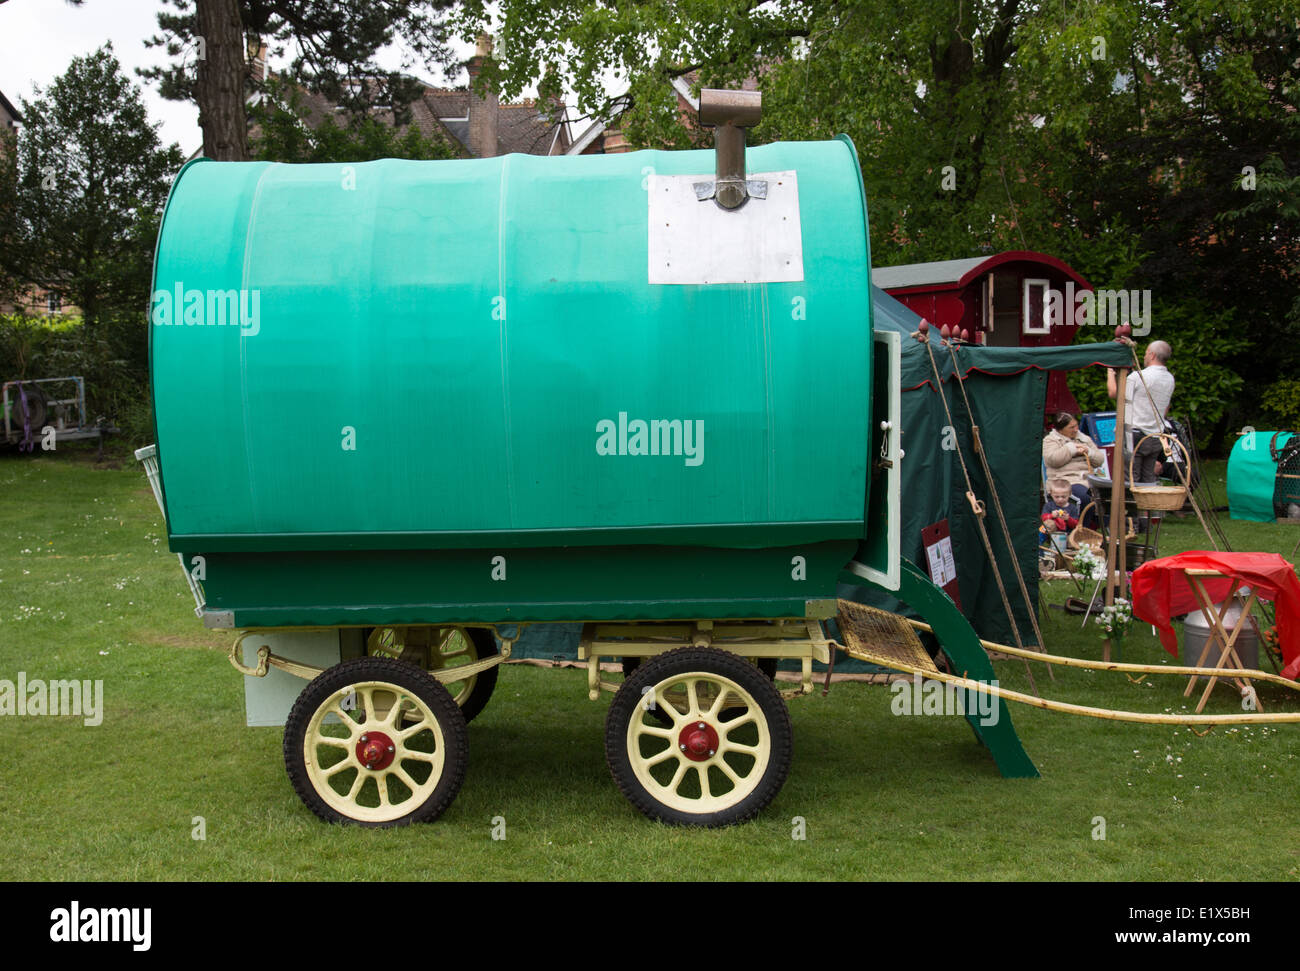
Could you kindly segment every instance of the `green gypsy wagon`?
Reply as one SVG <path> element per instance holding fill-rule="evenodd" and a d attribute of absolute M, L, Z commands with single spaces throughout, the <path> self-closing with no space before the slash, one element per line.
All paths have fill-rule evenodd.
<path fill-rule="evenodd" d="M 165 213 L 155 259 L 151 354 L 157 445 L 141 452 L 205 625 L 240 630 L 230 659 L 248 678 L 249 724 L 285 724 L 285 762 L 296 791 L 320 817 L 380 826 L 436 818 L 454 799 L 466 770 L 468 721 L 484 706 L 522 625 L 580 620 L 591 697 L 615 690 L 605 732 L 608 763 L 619 788 L 648 816 L 677 823 L 721 825 L 755 816 L 784 784 L 793 750 L 790 717 L 771 672 L 777 659 L 797 659 L 803 678 L 786 696 L 812 691 L 812 662 L 830 660 L 837 582 L 847 577 L 892 591 L 924 614 L 971 679 L 993 678 L 973 633 L 942 593 L 899 556 L 898 334 L 873 334 L 866 208 L 856 153 L 848 139 L 744 148 L 742 127 L 757 118 L 749 95 L 705 92 L 702 120 L 718 127 L 719 151 L 301 165 L 192 161 L 177 177 Z M 996 728 L 977 727 L 1008 774 L 1033 774 L 1003 710 Z M 851 646 L 867 636 L 860 614 L 839 617 L 838 634 Z M 898 648 L 929 661 L 909 627 Z M 610 661 L 623 663 L 624 681 L 603 680 Z"/>

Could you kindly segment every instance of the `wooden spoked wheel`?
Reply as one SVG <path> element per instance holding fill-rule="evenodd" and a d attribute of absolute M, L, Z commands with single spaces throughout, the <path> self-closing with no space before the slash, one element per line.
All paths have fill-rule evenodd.
<path fill-rule="evenodd" d="M 374 627 L 366 632 L 366 653 L 371 656 L 395 658 L 412 663 L 432 672 L 465 665 L 500 653 L 493 635 L 488 629 L 458 626 L 438 627 L 399 627 Z M 498 672 L 496 666 L 459 680 L 443 682 L 462 711 L 466 721 L 470 721 L 484 709 L 495 688 Z"/>
<path fill-rule="evenodd" d="M 286 723 L 283 749 L 286 767 L 295 790 L 311 810 L 327 821 L 386 827 L 435 819 L 450 805 L 461 787 L 467 764 L 467 734 L 464 716 L 445 687 L 425 671 L 391 658 L 360 658 L 331 667 L 311 682 L 296 701 Z"/>
<path fill-rule="evenodd" d="M 784 700 L 765 674 L 745 659 L 716 648 L 683 648 L 649 659 L 625 681 L 615 698 L 606 721 L 606 756 L 615 781 L 634 806 L 652 818 L 675 824 L 722 826 L 744 821 L 758 814 L 776 795 L 787 778 L 792 754 L 792 730 Z"/>

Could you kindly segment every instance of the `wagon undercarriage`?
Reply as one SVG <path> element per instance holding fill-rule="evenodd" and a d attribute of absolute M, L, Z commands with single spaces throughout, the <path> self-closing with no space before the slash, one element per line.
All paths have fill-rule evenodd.
<path fill-rule="evenodd" d="M 812 662 L 830 663 L 833 648 L 818 618 L 787 618 L 771 620 L 585 624 L 579 646 L 592 701 L 605 691 L 615 694 L 606 722 L 606 759 L 618 787 L 641 812 L 666 822 L 709 826 L 726 825 L 753 817 L 773 799 L 789 774 L 793 735 L 784 699 L 813 691 Z M 264 678 L 274 669 L 308 681 L 285 718 L 284 756 L 289 777 L 306 806 L 325 819 L 381 827 L 434 819 L 448 807 L 458 791 L 469 755 L 465 724 L 483 709 L 495 684 L 498 665 L 508 658 L 521 629 L 515 624 L 503 632 L 485 627 L 419 625 L 342 630 L 328 629 L 247 630 L 230 649 L 231 665 L 250 678 Z M 340 654 L 364 652 L 327 666 L 305 663 L 276 653 L 277 636 L 338 635 Z M 777 661 L 796 659 L 802 671 L 797 687 L 780 691 L 773 680 Z M 601 667 L 623 667 L 623 681 L 604 679 Z"/>

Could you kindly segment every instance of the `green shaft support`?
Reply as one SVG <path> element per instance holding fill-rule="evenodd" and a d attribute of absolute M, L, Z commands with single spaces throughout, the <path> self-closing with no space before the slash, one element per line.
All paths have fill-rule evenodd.
<path fill-rule="evenodd" d="M 950 598 L 932 583 L 919 568 L 906 559 L 902 559 L 899 591 L 885 591 L 915 609 L 932 628 L 955 673 L 980 682 L 996 682 L 996 674 L 975 631 Z M 981 725 L 978 715 L 967 714 L 966 718 L 977 736 L 993 757 L 1003 778 L 1037 778 L 1040 774 L 1024 749 L 1014 727 L 1009 709 L 1003 699 L 997 697 L 998 717 L 994 725 Z M 868 586 L 875 586 L 855 576 L 853 582 Z"/>

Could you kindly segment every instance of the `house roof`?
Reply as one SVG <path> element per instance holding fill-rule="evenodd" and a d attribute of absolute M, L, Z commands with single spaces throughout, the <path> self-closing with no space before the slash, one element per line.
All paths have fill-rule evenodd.
<path fill-rule="evenodd" d="M 596 138 L 603 134 L 615 118 L 619 117 L 629 102 L 630 96 L 626 93 L 615 98 L 611 103 L 610 118 L 598 118 L 576 138 L 566 150 L 565 154 L 572 155 L 580 155 L 587 149 Z"/>
<path fill-rule="evenodd" d="M 20 122 L 23 120 L 20 113 L 1 91 L 0 93 L 0 107 L 12 117 L 16 121 Z"/>
<path fill-rule="evenodd" d="M 1063 274 L 1084 288 L 1090 288 L 1088 282 L 1072 267 L 1053 256 L 1035 251 L 1019 250 L 1000 253 L 985 257 L 977 257 L 876 268 L 872 270 L 872 281 L 875 286 L 893 292 L 917 289 L 944 290 L 962 289 L 999 265 L 1014 262 L 1036 263 Z"/>
<path fill-rule="evenodd" d="M 516 152 L 531 154 L 549 154 L 560 133 L 561 124 L 551 120 L 544 108 L 540 107 L 532 99 L 521 103 L 499 105 L 498 140 L 501 154 Z"/>
<path fill-rule="evenodd" d="M 497 121 L 498 153 L 550 154 L 552 147 L 563 134 L 563 123 L 549 119 L 546 109 L 531 98 L 515 103 L 499 104 Z M 452 141 L 469 156 L 469 115 L 470 93 L 468 89 L 440 89 L 426 86 L 420 97 L 410 105 L 411 122 L 425 137 Z M 321 95 L 300 90 L 303 104 L 307 107 L 311 124 L 318 124 L 323 118 L 336 116 L 336 106 Z M 375 112 L 376 117 L 389 124 L 393 122 L 392 113 Z"/>

